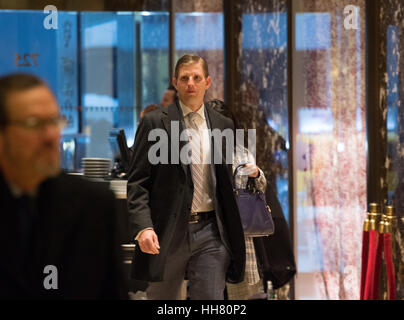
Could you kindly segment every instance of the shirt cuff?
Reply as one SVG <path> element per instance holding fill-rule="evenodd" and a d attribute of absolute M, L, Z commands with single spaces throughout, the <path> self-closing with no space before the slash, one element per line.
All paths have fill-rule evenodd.
<path fill-rule="evenodd" d="M 135 241 L 138 241 L 139 238 L 144 231 L 149 230 L 153 230 L 153 228 L 149 227 L 147 228 L 146 228 L 140 231 L 135 238 Z"/>

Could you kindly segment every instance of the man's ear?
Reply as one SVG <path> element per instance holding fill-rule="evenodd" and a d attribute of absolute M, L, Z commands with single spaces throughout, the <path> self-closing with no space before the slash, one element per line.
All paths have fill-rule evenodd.
<path fill-rule="evenodd" d="M 206 90 L 210 87 L 211 83 L 211 78 L 209 75 L 206 79 Z"/>
<path fill-rule="evenodd" d="M 172 79 L 172 84 L 176 89 L 178 92 L 177 84 L 177 80 L 174 76 Z"/>

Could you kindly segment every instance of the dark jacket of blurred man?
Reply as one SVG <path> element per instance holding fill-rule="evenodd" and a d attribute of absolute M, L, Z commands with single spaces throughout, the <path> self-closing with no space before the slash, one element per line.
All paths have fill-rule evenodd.
<path fill-rule="evenodd" d="M 135 279 L 149 281 L 147 293 L 149 299 L 179 299 L 184 276 L 189 280 L 189 297 L 196 300 L 207 299 L 223 299 L 226 277 L 229 282 L 240 282 L 243 277 L 245 262 L 245 243 L 240 218 L 232 187 L 232 173 L 231 164 L 227 164 L 222 156 L 220 163 L 214 164 L 213 157 L 215 153 L 225 151 L 225 142 L 220 151 L 217 141 L 209 139 L 206 128 L 217 129 L 221 132 L 228 128 L 233 128 L 232 120 L 223 116 L 204 103 L 204 96 L 211 83 L 206 62 L 200 57 L 193 55 L 185 55 L 177 63 L 173 83 L 177 90 L 179 98 L 175 104 L 148 113 L 143 117 L 137 130 L 128 182 L 128 207 L 134 236 L 138 243 L 132 263 L 132 274 Z M 197 167 L 195 162 L 186 164 L 178 154 L 190 141 L 179 141 L 179 148 L 172 147 L 185 128 L 191 128 L 194 124 L 200 133 L 202 142 L 199 156 L 203 157 L 202 165 Z M 150 140 L 149 133 L 167 133 L 168 163 L 153 164 L 148 153 L 156 147 Z M 178 133 L 170 129 L 179 126 Z M 209 156 L 212 164 L 206 164 Z M 175 154 L 180 161 L 174 161 Z"/>
<path fill-rule="evenodd" d="M 116 219 L 114 196 L 110 190 L 80 177 L 68 175 L 61 172 L 60 163 L 59 141 L 64 123 L 56 99 L 46 84 L 40 79 L 32 75 L 24 74 L 15 74 L 0 78 L 0 253 L 0 299 L 125 299 L 127 296 L 120 270 L 119 253 L 119 238 Z"/>

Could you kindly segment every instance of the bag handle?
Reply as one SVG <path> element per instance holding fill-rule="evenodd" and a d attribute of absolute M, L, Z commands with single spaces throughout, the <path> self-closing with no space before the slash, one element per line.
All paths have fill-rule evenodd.
<path fill-rule="evenodd" d="M 253 178 L 248 177 L 247 185 L 246 186 L 246 190 L 250 190 L 255 193 L 257 189 Z M 233 176 L 233 190 L 235 187 L 235 179 L 237 172 L 240 167 L 246 167 L 244 166 L 248 163 L 245 163 L 238 165 L 234 171 Z"/>
<path fill-rule="evenodd" d="M 233 185 L 234 183 L 237 172 L 240 167 L 244 167 L 247 163 L 243 163 L 243 164 L 238 165 L 234 171 L 233 176 Z"/>

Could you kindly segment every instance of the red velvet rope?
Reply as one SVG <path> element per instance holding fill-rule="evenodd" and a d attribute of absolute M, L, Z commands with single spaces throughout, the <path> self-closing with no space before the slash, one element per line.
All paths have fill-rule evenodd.
<path fill-rule="evenodd" d="M 362 244 L 362 254 L 361 271 L 361 275 L 360 296 L 360 300 L 364 300 L 364 295 L 366 278 L 367 266 L 368 262 L 369 242 L 369 231 L 363 231 Z"/>
<path fill-rule="evenodd" d="M 384 249 L 386 266 L 388 287 L 388 294 L 389 300 L 396 300 L 396 290 L 395 283 L 394 266 L 392 256 L 392 248 L 391 250 L 392 237 L 391 233 L 388 233 L 384 234 Z"/>
<path fill-rule="evenodd" d="M 369 250 L 366 277 L 364 296 L 364 300 L 372 300 L 374 297 L 374 287 L 375 269 L 376 257 L 378 240 L 377 235 L 378 235 L 376 230 L 370 230 L 369 233 Z"/>
<path fill-rule="evenodd" d="M 374 295 L 373 296 L 374 301 L 379 299 L 379 281 L 380 279 L 381 261 L 383 249 L 383 243 L 384 238 L 382 234 L 378 234 L 378 241 L 376 257 L 375 268 L 375 273 L 373 291 Z"/>

